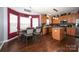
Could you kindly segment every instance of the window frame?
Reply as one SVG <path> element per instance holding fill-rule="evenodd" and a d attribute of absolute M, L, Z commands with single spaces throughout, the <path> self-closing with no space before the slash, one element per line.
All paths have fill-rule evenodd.
<path fill-rule="evenodd" d="M 17 33 L 19 30 L 19 16 L 18 12 L 15 11 L 9 8 L 8 9 L 8 39 L 10 39 L 18 35 Z M 17 17 L 17 32 L 14 32 L 10 33 L 10 14 L 16 15 Z"/>
<path fill-rule="evenodd" d="M 18 28 L 18 20 L 17 20 L 15 21 L 17 21 L 16 24 L 16 31 L 11 32 L 12 31 L 11 28 L 11 21 L 13 20 L 10 19 L 10 33 L 17 32 L 18 31 L 17 26 Z M 17 15 L 10 13 L 10 17 L 11 19 L 11 15 L 15 16 L 16 18 L 17 16 L 17 19 L 19 18 L 18 17 Z"/>
<path fill-rule="evenodd" d="M 32 28 L 33 26 L 33 18 L 38 18 L 38 28 L 39 26 L 39 18 L 37 17 L 33 17 L 32 20 Z M 34 28 L 35 28 L 35 27 L 34 26 Z"/>
<path fill-rule="evenodd" d="M 28 18 L 30 17 L 20 16 L 20 24 L 21 22 L 21 17 L 25 17 L 26 18 L 26 22 L 27 22 L 27 18 Z M 31 19 L 29 19 L 30 21 L 30 28 L 31 26 Z M 21 23 L 20 26 L 20 32 L 22 30 L 21 27 Z M 27 29 L 27 26 L 26 27 Z"/>

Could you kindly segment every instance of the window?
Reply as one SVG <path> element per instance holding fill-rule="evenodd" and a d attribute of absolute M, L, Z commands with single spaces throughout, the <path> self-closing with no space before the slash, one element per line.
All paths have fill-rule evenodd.
<path fill-rule="evenodd" d="M 12 14 L 10 14 L 10 33 L 17 32 L 17 21 L 18 17 L 16 15 Z"/>
<path fill-rule="evenodd" d="M 29 27 L 31 27 L 31 20 L 28 16 L 28 18 L 26 18 L 26 28 Z"/>
<path fill-rule="evenodd" d="M 32 19 L 33 21 L 33 26 L 34 28 L 38 26 L 38 18 L 34 18 Z"/>
<path fill-rule="evenodd" d="M 49 19 L 46 20 L 46 25 L 49 25 L 50 23 Z"/>
<path fill-rule="evenodd" d="M 24 30 L 28 27 L 30 27 L 30 18 L 28 17 L 20 17 L 20 29 L 23 30 Z"/>

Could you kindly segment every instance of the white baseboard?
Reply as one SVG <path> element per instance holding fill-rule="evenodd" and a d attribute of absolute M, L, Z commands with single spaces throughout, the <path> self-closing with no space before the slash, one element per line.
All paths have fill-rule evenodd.
<path fill-rule="evenodd" d="M 19 37 L 17 36 L 16 36 L 12 38 L 4 41 L 5 42 L 9 42 Z"/>
<path fill-rule="evenodd" d="M 0 43 L 1 43 L 0 47 L 0 51 L 2 47 L 3 47 L 4 43 L 2 40 Z"/>
<path fill-rule="evenodd" d="M 2 43 L 0 47 L 0 51 L 2 47 L 3 47 L 4 43 L 9 42 L 17 38 L 19 36 L 16 36 L 12 38 L 11 39 L 0 42 L 1 43 Z"/>

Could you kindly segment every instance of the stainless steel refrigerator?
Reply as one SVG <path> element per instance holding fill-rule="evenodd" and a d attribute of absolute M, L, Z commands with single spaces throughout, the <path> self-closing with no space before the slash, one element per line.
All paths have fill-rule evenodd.
<path fill-rule="evenodd" d="M 79 37 L 79 19 L 76 19 L 76 36 Z"/>

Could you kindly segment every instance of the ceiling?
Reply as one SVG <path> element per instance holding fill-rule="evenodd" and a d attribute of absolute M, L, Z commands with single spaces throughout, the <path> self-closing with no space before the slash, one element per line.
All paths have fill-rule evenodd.
<path fill-rule="evenodd" d="M 53 16 L 56 15 L 54 16 L 59 15 L 65 13 L 70 13 L 68 12 L 74 13 L 78 11 L 79 11 L 79 7 L 10 7 L 10 8 L 22 13 L 37 14 L 45 14 Z M 59 10 L 57 11 L 59 12 L 54 11 L 53 9 Z M 30 10 L 32 12 L 27 12 L 27 10 Z M 25 10 L 24 11 L 24 9 L 25 9 Z"/>

